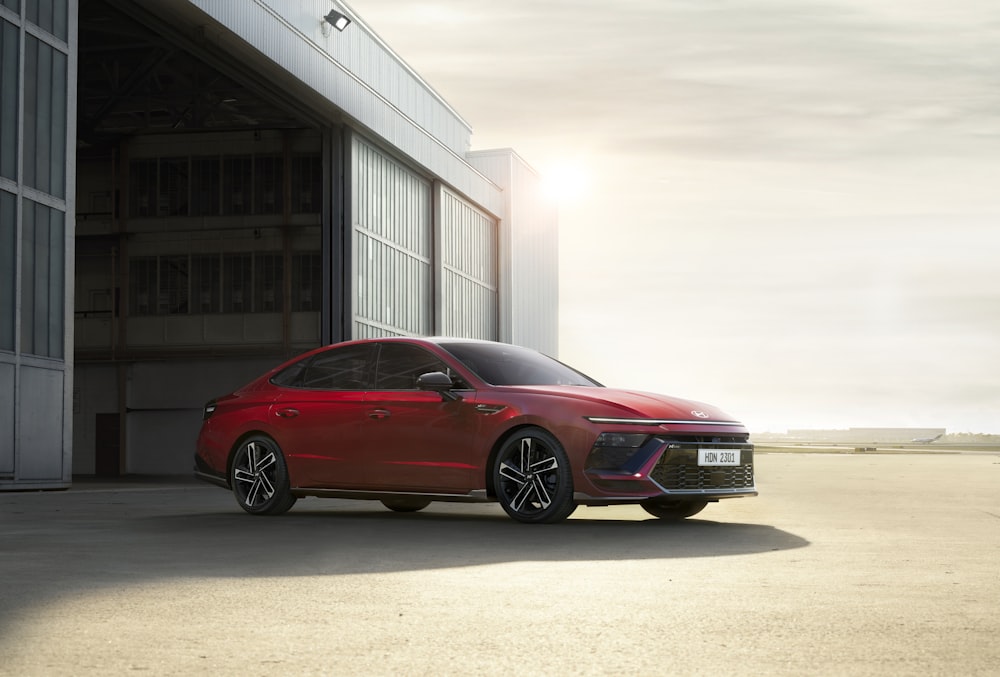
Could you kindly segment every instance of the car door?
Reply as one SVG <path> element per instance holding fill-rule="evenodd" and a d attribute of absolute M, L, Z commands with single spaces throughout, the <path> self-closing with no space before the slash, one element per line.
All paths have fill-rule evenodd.
<path fill-rule="evenodd" d="M 380 345 L 374 388 L 367 393 L 362 433 L 368 459 L 366 466 L 371 475 L 367 478 L 371 487 L 395 491 L 416 491 L 446 493 L 464 493 L 483 486 L 475 407 L 475 391 L 464 390 L 458 400 L 447 400 L 438 393 L 417 389 L 416 380 L 421 374 L 437 371 L 449 373 L 449 367 L 432 353 L 416 345 L 399 342 L 385 342 Z"/>
<path fill-rule="evenodd" d="M 354 488 L 367 473 L 364 468 L 365 458 L 361 426 L 365 416 L 365 392 L 372 383 L 376 347 L 373 343 L 333 348 L 316 355 L 304 364 L 295 380 L 285 388 L 270 410 L 269 418 L 277 439 L 285 453 L 292 485 L 305 488 Z"/>

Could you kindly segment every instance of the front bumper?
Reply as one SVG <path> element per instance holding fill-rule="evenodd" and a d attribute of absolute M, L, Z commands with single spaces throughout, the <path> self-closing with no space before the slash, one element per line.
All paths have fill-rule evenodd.
<path fill-rule="evenodd" d="M 753 445 L 747 441 L 745 436 L 708 436 L 678 437 L 653 436 L 640 447 L 633 449 L 595 448 L 588 457 L 584 473 L 596 492 L 578 492 L 575 498 L 579 503 L 595 505 L 662 497 L 681 497 L 712 501 L 727 498 L 757 495 L 754 474 Z M 739 451 L 738 465 L 699 465 L 699 450 Z"/>

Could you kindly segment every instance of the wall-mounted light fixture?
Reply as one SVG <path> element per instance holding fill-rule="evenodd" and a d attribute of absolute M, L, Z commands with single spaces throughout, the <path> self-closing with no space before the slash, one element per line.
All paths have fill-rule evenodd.
<path fill-rule="evenodd" d="M 331 26 L 341 32 L 351 23 L 351 19 L 336 10 L 331 10 L 328 14 L 323 17 L 322 24 L 323 33 L 324 37 L 330 36 Z"/>

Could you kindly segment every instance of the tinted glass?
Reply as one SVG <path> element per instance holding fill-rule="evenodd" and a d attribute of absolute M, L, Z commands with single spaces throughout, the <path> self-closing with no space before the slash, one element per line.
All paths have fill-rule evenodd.
<path fill-rule="evenodd" d="M 67 85 L 67 56 L 29 34 L 25 42 L 25 65 L 23 153 L 24 180 L 27 185 L 62 198 L 65 192 Z"/>
<path fill-rule="evenodd" d="M 12 351 L 14 347 L 15 307 L 15 274 L 16 210 L 16 199 L 14 195 L 5 191 L 0 191 L 0 350 Z"/>
<path fill-rule="evenodd" d="M 25 200 L 24 204 L 21 279 L 21 350 L 26 353 L 59 358 L 63 358 L 65 312 L 64 307 L 65 271 L 65 217 L 62 212 Z"/>
<path fill-rule="evenodd" d="M 448 368 L 440 359 L 423 349 L 412 345 L 393 343 L 382 344 L 378 362 L 375 390 L 417 390 L 417 379 L 420 375 L 432 372 L 448 372 Z"/>
<path fill-rule="evenodd" d="M 449 352 L 484 381 L 493 385 L 563 385 L 600 386 L 600 384 L 564 364 L 530 349 L 504 344 L 470 343 L 445 343 L 440 346 Z"/>
<path fill-rule="evenodd" d="M 324 390 L 365 390 L 371 387 L 373 366 L 374 346 L 366 344 L 331 349 L 296 363 L 278 373 L 270 379 L 274 385 L 300 388 Z"/>
<path fill-rule="evenodd" d="M 9 22 L 0 20 L 0 176 L 12 179 L 17 179 L 17 149 L 19 52 L 19 29 Z"/>
<path fill-rule="evenodd" d="M 31 22 L 62 39 L 67 40 L 67 18 L 68 14 L 67 7 L 67 0 L 36 0 L 28 3 L 26 7 L 27 18 Z"/>

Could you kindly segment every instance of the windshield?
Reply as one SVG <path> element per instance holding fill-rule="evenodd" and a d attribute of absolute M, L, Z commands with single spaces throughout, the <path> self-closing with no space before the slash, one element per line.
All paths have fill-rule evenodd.
<path fill-rule="evenodd" d="M 446 350 L 484 381 L 493 385 L 569 385 L 599 387 L 601 384 L 560 362 L 530 349 L 504 344 L 478 343 L 456 343 L 440 343 L 442 348 Z"/>

